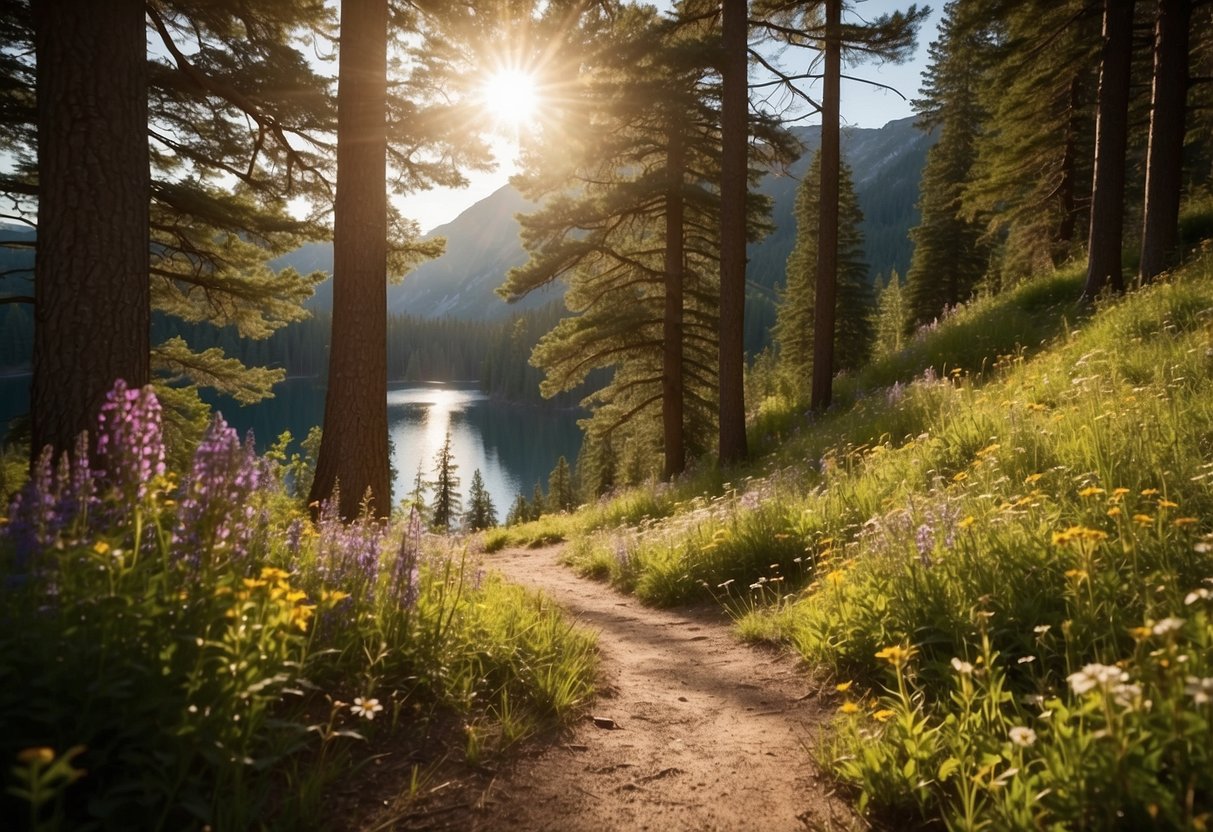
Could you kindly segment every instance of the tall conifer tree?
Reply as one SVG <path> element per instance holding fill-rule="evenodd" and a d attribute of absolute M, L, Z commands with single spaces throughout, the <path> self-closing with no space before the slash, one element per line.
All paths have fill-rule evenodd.
<path fill-rule="evenodd" d="M 781 363 L 808 387 L 814 356 L 816 265 L 818 261 L 818 206 L 821 157 L 819 152 L 814 157 L 808 173 L 798 189 L 795 206 L 796 242 L 787 262 L 787 285 L 779 307 L 774 335 L 779 346 Z M 839 211 L 837 289 L 835 299 L 834 351 L 837 369 L 854 369 L 864 364 L 870 356 L 873 338 L 873 294 L 863 253 L 862 214 L 855 196 L 849 167 L 843 162 L 839 170 Z"/>

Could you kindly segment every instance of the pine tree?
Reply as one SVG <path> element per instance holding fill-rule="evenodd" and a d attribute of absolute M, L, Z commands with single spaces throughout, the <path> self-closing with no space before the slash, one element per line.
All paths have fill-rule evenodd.
<path fill-rule="evenodd" d="M 458 490 L 460 481 L 456 473 L 458 467 L 454 461 L 451 446 L 451 435 L 448 428 L 443 444 L 435 458 L 435 479 L 428 484 L 434 493 L 431 503 L 431 528 L 440 531 L 450 531 L 460 513 L 461 505 L 461 498 Z"/>
<path fill-rule="evenodd" d="M 1131 68 L 1133 53 L 1133 0 L 1103 0 L 1103 33 L 1097 113 L 1095 162 L 1092 177 L 1091 212 L 1088 246 L 1088 271 L 1083 290 L 1083 299 L 1092 300 L 1106 287 L 1123 292 L 1122 253 Z"/>
<path fill-rule="evenodd" d="M 344 0 L 341 6 L 340 66 L 338 86 L 337 187 L 334 214 L 333 321 L 322 442 L 309 504 L 327 500 L 340 482 L 340 517 L 352 520 L 367 503 L 374 516 L 386 516 L 391 508 L 387 419 L 387 371 L 386 364 L 388 207 L 386 193 L 388 0 Z M 441 516 L 436 505 L 435 523 L 446 528 L 451 518 L 449 503 L 444 503 Z"/>
<path fill-rule="evenodd" d="M 821 153 L 816 153 L 806 176 L 798 189 L 794 214 L 797 225 L 796 243 L 786 265 L 787 285 L 778 310 L 774 334 L 779 347 L 781 364 L 806 384 L 812 376 L 816 311 L 816 280 L 819 184 L 821 173 Z M 837 369 L 854 369 L 866 363 L 871 353 L 873 330 L 871 318 L 874 306 L 867 264 L 863 258 L 862 214 L 855 196 L 849 167 L 843 162 L 839 169 L 839 210 L 837 288 L 835 299 L 834 353 L 839 357 Z"/>
<path fill-rule="evenodd" d="M 1155 13 L 1152 97 L 1146 171 L 1143 229 L 1139 275 L 1143 282 L 1150 281 L 1176 261 L 1178 253 L 1178 224 L 1182 179 L 1189 70 L 1189 29 L 1192 13 L 1192 0 L 1158 0 Z"/>
<path fill-rule="evenodd" d="M 36 325 L 33 358 L 32 420 L 32 460 L 48 445 L 57 453 L 70 451 L 81 431 L 88 430 L 115 379 L 123 379 L 134 389 L 149 381 L 149 153 L 147 137 L 148 68 L 145 53 L 144 4 L 138 0 L 107 2 L 36 2 L 33 16 L 37 59 L 37 114 L 39 250 L 35 265 Z M 105 66 L 106 80 L 98 83 L 97 68 Z"/>
<path fill-rule="evenodd" d="M 929 8 L 912 5 L 906 9 L 867 19 L 844 20 L 844 12 L 850 11 L 850 4 L 841 0 L 820 0 L 808 3 L 766 0 L 760 4 L 760 15 L 770 15 L 766 26 L 791 45 L 814 48 L 822 53 L 822 93 L 819 107 L 822 120 L 821 169 L 818 206 L 817 258 L 815 284 L 816 305 L 810 407 L 822 411 L 831 404 L 834 359 L 836 299 L 838 282 L 840 164 L 839 118 L 841 68 L 844 54 L 853 61 L 868 59 L 897 62 L 905 61 L 913 51 L 918 28 L 929 12 Z"/>
<path fill-rule="evenodd" d="M 573 510 L 577 507 L 576 493 L 574 488 L 572 474 L 566 458 L 562 455 L 558 460 L 556 465 L 549 477 L 547 505 L 552 512 L 568 512 Z"/>
<path fill-rule="evenodd" d="M 538 480 L 533 487 L 532 496 L 528 506 L 528 519 L 533 521 L 539 519 L 544 514 L 548 501 L 544 493 L 542 485 Z"/>
<path fill-rule="evenodd" d="M 507 515 L 506 520 L 506 526 L 512 526 L 527 522 L 531 519 L 530 514 L 530 507 L 525 496 L 519 492 Z"/>
<path fill-rule="evenodd" d="M 1090 186 L 1091 148 L 1093 144 L 1095 71 L 1097 67 L 1098 19 L 1089 14 L 1084 0 L 1027 0 L 990 5 L 976 0 L 960 5 L 971 18 L 981 18 L 991 33 L 991 54 L 978 65 L 984 80 L 979 104 L 988 114 L 977 137 L 977 158 L 964 191 L 963 215 L 983 223 L 999 249 L 996 265 L 1005 283 L 1055 267 L 1075 252 L 1087 214 L 1084 193 Z"/>
<path fill-rule="evenodd" d="M 497 525 L 497 514 L 490 495 L 485 487 L 480 470 L 475 469 L 468 494 L 469 506 L 464 518 L 464 527 L 472 531 L 480 531 Z"/>
<path fill-rule="evenodd" d="M 403 503 L 402 508 L 415 510 L 425 523 L 431 518 L 431 513 L 425 498 L 427 484 L 424 478 L 424 472 L 422 463 L 420 459 L 415 473 L 413 488 Z"/>
<path fill-rule="evenodd" d="M 896 353 L 904 346 L 907 325 L 910 319 L 909 305 L 897 271 L 893 270 L 890 275 L 889 280 L 877 293 L 875 318 L 874 355 L 880 357 Z"/>
<path fill-rule="evenodd" d="M 984 79 L 982 70 L 990 49 L 988 31 L 979 23 L 970 19 L 974 13 L 958 1 L 945 4 L 939 39 L 932 43 L 921 98 L 914 102 L 922 130 L 938 129 L 940 138 L 928 153 L 920 187 L 919 203 L 920 224 L 910 232 L 915 245 L 905 287 L 911 314 L 906 320 L 907 329 L 937 319 L 945 308 L 967 300 L 988 266 L 989 254 L 980 223 L 962 213 L 962 197 L 976 159 L 976 144 L 985 113 L 978 99 Z"/>

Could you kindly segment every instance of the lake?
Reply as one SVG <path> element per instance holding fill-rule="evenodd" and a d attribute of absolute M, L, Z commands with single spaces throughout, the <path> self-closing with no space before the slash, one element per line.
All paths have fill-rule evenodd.
<path fill-rule="evenodd" d="M 393 499 L 396 503 L 411 492 L 419 463 L 426 481 L 434 479 L 434 460 L 449 429 L 464 503 L 474 470 L 480 470 L 497 511 L 502 522 L 519 492 L 529 498 L 537 481 L 546 489 L 548 477 L 561 454 L 573 465 L 582 443 L 577 411 L 517 405 L 491 400 L 472 384 L 434 383 L 389 384 L 388 401 L 389 434 L 392 442 Z M 253 406 L 240 406 L 229 400 L 211 401 L 230 424 L 242 433 L 252 429 L 262 451 L 286 429 L 298 440 L 303 438 L 311 427 L 323 421 L 324 389 L 316 379 L 296 378 L 275 385 L 275 398 Z M 0 378 L 0 420 L 27 411 L 29 376 Z"/>

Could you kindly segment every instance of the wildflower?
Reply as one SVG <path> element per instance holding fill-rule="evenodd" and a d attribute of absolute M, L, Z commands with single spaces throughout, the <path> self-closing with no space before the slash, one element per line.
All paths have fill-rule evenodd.
<path fill-rule="evenodd" d="M 1093 663 L 1084 666 L 1082 670 L 1069 675 L 1066 679 L 1074 693 L 1078 695 L 1083 695 L 1097 688 L 1107 689 L 1114 684 L 1121 684 L 1127 682 L 1129 678 L 1128 673 L 1115 666 Z"/>
<path fill-rule="evenodd" d="M 1154 518 L 1147 514 L 1137 513 L 1132 516 L 1133 521 L 1141 525 L 1148 525 L 1154 522 Z"/>
<path fill-rule="evenodd" d="M 129 503 L 142 500 L 148 495 L 152 479 L 165 475 L 165 450 L 161 422 L 161 407 L 150 385 L 137 389 L 129 389 L 125 381 L 118 379 L 108 394 L 99 414 L 96 456 L 101 463 L 100 475 L 118 495 Z"/>
<path fill-rule="evenodd" d="M 1172 525 L 1176 527 L 1182 527 L 1195 524 L 1199 521 L 1194 517 L 1179 517 L 1172 520 Z"/>
<path fill-rule="evenodd" d="M 860 709 L 858 705 L 852 701 L 848 700 L 841 705 L 839 709 L 841 713 L 850 715 L 859 712 Z"/>
<path fill-rule="evenodd" d="M 895 711 L 888 709 L 882 709 L 876 711 L 872 714 L 873 718 L 881 722 L 886 722 L 895 715 Z"/>
<path fill-rule="evenodd" d="M 975 519 L 973 515 L 967 515 L 962 519 L 957 524 L 960 529 L 967 529 L 974 525 Z"/>
<path fill-rule="evenodd" d="M 1160 493 L 1158 489 L 1154 488 L 1148 488 L 1141 491 L 1140 494 L 1141 496 L 1145 497 L 1158 495 Z"/>
<path fill-rule="evenodd" d="M 908 661 L 914 657 L 917 651 L 913 646 L 904 647 L 900 645 L 895 645 L 884 648 L 875 654 L 876 658 L 886 661 L 897 668 L 904 666 Z"/>
<path fill-rule="evenodd" d="M 92 548 L 93 552 L 101 556 L 108 554 L 111 550 L 110 544 L 104 541 L 97 541 Z"/>
<path fill-rule="evenodd" d="M 1184 619 L 1176 617 L 1168 617 L 1154 624 L 1152 628 L 1152 634 L 1159 636 L 1165 636 L 1182 630 Z"/>
<path fill-rule="evenodd" d="M 1112 508 L 1108 509 L 1107 513 L 1107 517 L 1114 518 L 1118 517 L 1123 513 L 1119 506 L 1113 506 Z"/>
<path fill-rule="evenodd" d="M 970 663 L 955 657 L 951 658 L 951 664 L 958 674 L 965 676 L 973 675 L 974 670 L 974 666 Z"/>
<path fill-rule="evenodd" d="M 1108 534 L 1100 530 L 1075 525 L 1059 532 L 1053 532 L 1052 541 L 1055 545 L 1067 545 L 1075 541 L 1096 543 L 1108 539 Z"/>
<path fill-rule="evenodd" d="M 1026 477 L 1023 481 L 1025 485 L 1030 485 L 1034 484 L 1040 480 L 1044 475 L 1040 473 L 1033 473 Z"/>
<path fill-rule="evenodd" d="M 847 682 L 840 683 L 835 686 L 836 691 L 841 692 L 845 692 L 849 690 L 853 685 L 853 681 L 845 681 Z"/>
<path fill-rule="evenodd" d="M 1033 729 L 1022 726 L 1014 726 L 1009 731 L 1009 737 L 1012 743 L 1020 747 L 1026 748 L 1034 745 L 1037 739 L 1037 735 Z"/>
<path fill-rule="evenodd" d="M 1152 628 L 1145 626 L 1137 626 L 1139 627 L 1134 627 L 1129 630 L 1131 636 L 1137 641 L 1142 641 L 1150 637 L 1153 633 Z"/>
<path fill-rule="evenodd" d="M 1088 487 L 1081 489 L 1078 493 L 1080 497 L 1088 497 L 1106 493 L 1104 489 L 1096 486 L 1088 486 Z"/>
<path fill-rule="evenodd" d="M 1185 694 L 1192 698 L 1194 703 L 1198 705 L 1204 705 L 1213 702 L 1213 677 L 1200 678 L 1193 676 L 1188 676 L 1185 680 Z"/>
<path fill-rule="evenodd" d="M 1179 507 L 1179 504 L 1169 500 L 1164 499 L 1158 501 L 1157 504 L 1160 509 L 1171 508 L 1175 508 Z"/>
<path fill-rule="evenodd" d="M 350 706 L 350 710 L 354 715 L 363 717 L 369 720 L 373 720 L 375 714 L 382 711 L 383 707 L 377 698 L 371 698 L 355 697 L 354 704 Z"/>
<path fill-rule="evenodd" d="M 1115 500 L 1120 498 L 1129 493 L 1130 493 L 1130 489 L 1122 487 L 1118 487 L 1113 490 L 1110 499 Z"/>
<path fill-rule="evenodd" d="M 1185 605 L 1191 605 L 1199 600 L 1208 600 L 1213 597 L 1213 593 L 1208 589 L 1202 587 L 1188 593 L 1185 597 L 1184 601 Z"/>
<path fill-rule="evenodd" d="M 1079 582 L 1088 579 L 1088 574 L 1086 570 L 1078 569 L 1075 568 L 1067 570 L 1064 574 L 1066 578 Z"/>
<path fill-rule="evenodd" d="M 1038 625 L 1033 628 L 1034 633 L 1040 636 L 1047 634 L 1051 629 L 1051 625 L 1044 624 L 1046 625 Z"/>

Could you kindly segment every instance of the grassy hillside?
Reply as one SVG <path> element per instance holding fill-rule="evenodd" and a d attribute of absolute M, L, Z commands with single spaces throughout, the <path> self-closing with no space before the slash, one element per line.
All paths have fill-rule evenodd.
<path fill-rule="evenodd" d="M 777 394 L 761 402 L 753 429 L 763 460 L 729 484 L 708 470 L 672 486 L 633 491 L 583 511 L 559 530 L 572 536 L 571 563 L 657 605 L 714 597 L 736 613 L 744 637 L 788 644 L 838 684 L 839 716 L 827 760 L 869 815 L 958 827 L 1202 828 L 1213 808 L 1213 342 L 1213 252 L 1207 240 L 1184 268 L 1166 281 L 1084 310 L 1073 305 L 1083 277 L 1077 270 L 1037 280 L 1001 296 L 973 303 L 918 337 L 903 352 L 839 383 L 839 405 L 819 419 Z"/>

